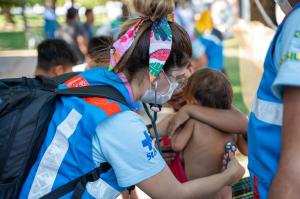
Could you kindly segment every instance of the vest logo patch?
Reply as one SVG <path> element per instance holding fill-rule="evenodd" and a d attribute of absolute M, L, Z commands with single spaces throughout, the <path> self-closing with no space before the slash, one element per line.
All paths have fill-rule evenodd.
<path fill-rule="evenodd" d="M 157 154 L 157 150 L 153 147 L 152 140 L 152 139 L 147 131 L 144 131 L 144 134 L 145 138 L 146 139 L 142 140 L 142 145 L 145 149 L 147 153 L 146 154 L 147 159 L 150 160 L 154 158 Z"/>
<path fill-rule="evenodd" d="M 67 85 L 68 88 L 74 88 L 81 87 L 85 87 L 91 85 L 83 78 L 85 77 L 80 76 L 76 76 L 72 78 L 65 82 L 64 84 Z"/>

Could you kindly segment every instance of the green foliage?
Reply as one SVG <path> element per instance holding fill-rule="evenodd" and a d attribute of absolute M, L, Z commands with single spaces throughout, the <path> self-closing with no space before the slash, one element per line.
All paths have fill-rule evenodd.
<path fill-rule="evenodd" d="M 44 4 L 45 0 L 0 0 L 0 7 L 5 6 L 13 7 L 14 6 L 21 6 L 26 4 L 30 4 L 33 5 L 38 3 L 40 4 Z"/>

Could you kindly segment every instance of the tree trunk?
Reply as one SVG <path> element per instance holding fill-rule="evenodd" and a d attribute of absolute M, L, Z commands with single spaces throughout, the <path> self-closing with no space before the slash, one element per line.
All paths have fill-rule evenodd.
<path fill-rule="evenodd" d="M 51 5 L 54 10 L 56 9 L 56 4 L 57 0 L 51 0 Z"/>
<path fill-rule="evenodd" d="M 74 6 L 75 0 L 71 0 L 72 8 Z"/>
<path fill-rule="evenodd" d="M 26 15 L 25 10 L 25 8 L 26 10 L 25 5 L 22 6 L 22 10 L 21 14 L 23 19 L 24 29 L 25 33 L 28 29 L 28 24 Z"/>
<path fill-rule="evenodd" d="M 276 20 L 276 12 L 275 5 L 274 1 L 270 0 L 260 0 L 260 1 L 266 12 L 276 26 L 277 23 Z M 251 20 L 258 21 L 259 21 L 264 24 L 268 26 L 262 16 L 256 5 L 255 1 L 253 0 L 251 0 Z"/>
<path fill-rule="evenodd" d="M 15 24 L 15 20 L 14 22 L 13 17 L 11 13 L 10 12 L 11 7 L 9 6 L 3 6 L 2 9 L 3 9 L 3 13 L 4 15 L 6 24 Z"/>

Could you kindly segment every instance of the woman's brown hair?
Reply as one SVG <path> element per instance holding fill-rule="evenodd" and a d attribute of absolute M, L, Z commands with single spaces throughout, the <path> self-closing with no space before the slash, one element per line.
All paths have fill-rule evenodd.
<path fill-rule="evenodd" d="M 206 68 L 205 69 L 201 69 L 197 71 L 189 78 L 187 86 L 185 90 L 184 96 L 188 101 L 195 99 L 203 106 L 220 109 L 230 109 L 232 104 L 233 92 L 232 87 L 229 81 L 225 75 L 221 72 Z"/>
<path fill-rule="evenodd" d="M 128 75 L 128 80 L 131 81 L 136 74 L 140 71 L 148 69 L 149 61 L 149 55 L 150 37 L 152 22 L 168 15 L 173 9 L 172 0 L 132 0 L 136 11 L 142 15 L 140 16 L 148 17 L 150 20 L 145 20 L 139 29 L 137 33 L 134 41 L 132 45 L 128 50 L 120 61 L 115 68 L 115 72 L 124 72 Z M 172 32 L 173 36 L 173 40 L 171 52 L 169 57 L 163 69 L 167 72 L 171 69 L 176 67 L 180 68 L 185 66 L 189 63 L 192 53 L 192 49 L 191 42 L 189 36 L 185 30 L 181 26 L 174 22 L 169 22 Z M 120 35 L 125 34 L 136 22 L 137 24 L 138 19 L 133 19 L 125 22 L 121 30 Z"/>

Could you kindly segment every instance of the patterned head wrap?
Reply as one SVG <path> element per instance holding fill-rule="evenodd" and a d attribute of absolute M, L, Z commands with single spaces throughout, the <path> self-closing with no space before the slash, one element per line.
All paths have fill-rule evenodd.
<path fill-rule="evenodd" d="M 172 45 L 172 33 L 171 28 L 168 21 L 174 22 L 174 15 L 173 13 L 164 18 L 159 19 L 154 21 L 151 28 L 150 40 L 149 57 L 150 55 L 149 64 L 149 71 L 150 81 L 153 82 L 158 76 L 166 62 L 170 54 Z M 149 17 L 141 17 L 135 25 L 131 28 L 113 44 L 111 51 L 110 62 L 109 70 L 113 70 L 113 69 L 118 63 L 130 47 L 131 47 L 139 28 L 143 23 L 144 21 L 149 20 Z"/>

